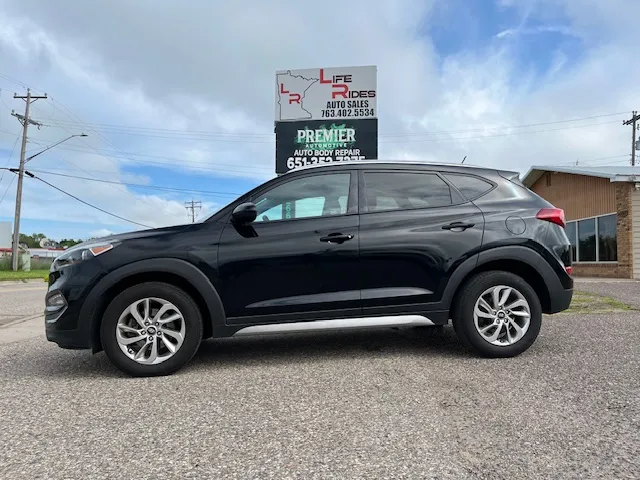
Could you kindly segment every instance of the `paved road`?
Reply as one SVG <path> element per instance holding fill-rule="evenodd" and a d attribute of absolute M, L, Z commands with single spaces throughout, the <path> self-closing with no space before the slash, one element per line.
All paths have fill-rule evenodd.
<path fill-rule="evenodd" d="M 490 360 L 475 358 L 462 350 L 448 326 L 443 333 L 380 330 L 376 331 L 206 341 L 189 367 L 168 378 L 129 379 L 110 366 L 104 354 L 62 350 L 38 337 L 0 346 L 0 478 L 16 479 L 191 478 L 283 479 L 430 478 L 510 479 L 527 478 L 636 478 L 640 468 L 640 311 L 602 316 L 562 314 L 546 319 L 540 338 L 528 352 L 514 359 Z"/>
<path fill-rule="evenodd" d="M 21 318 L 42 314 L 44 307 L 44 296 L 46 292 L 47 284 L 43 281 L 37 282 L 20 283 L 14 282 L 0 282 L 0 326 L 13 322 Z"/>

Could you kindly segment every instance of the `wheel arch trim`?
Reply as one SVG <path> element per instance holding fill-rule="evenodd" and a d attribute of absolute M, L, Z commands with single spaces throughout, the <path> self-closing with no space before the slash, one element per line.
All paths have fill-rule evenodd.
<path fill-rule="evenodd" d="M 97 312 L 99 304 L 102 310 L 106 307 L 106 303 L 100 300 L 108 291 L 119 283 L 129 278 L 142 274 L 162 273 L 180 277 L 182 281 L 188 283 L 201 297 L 207 311 L 203 313 L 203 322 L 209 322 L 212 332 L 218 327 L 225 326 L 226 318 L 222 302 L 217 291 L 205 274 L 194 265 L 184 260 L 172 258 L 158 258 L 137 261 L 118 268 L 104 276 L 91 290 L 83 304 L 80 314 L 80 318 L 89 320 L 91 331 L 91 337 L 92 349 L 94 353 L 100 350 L 99 332 L 101 320 Z"/>
<path fill-rule="evenodd" d="M 472 274 L 483 266 L 496 261 L 516 261 L 525 264 L 536 272 L 544 282 L 544 288 L 548 291 L 545 293 L 550 294 L 556 289 L 563 289 L 562 284 L 550 265 L 545 261 L 540 254 L 531 248 L 526 246 L 499 246 L 482 251 L 476 254 L 465 261 L 453 272 L 443 294 L 442 303 L 446 308 L 451 309 L 455 296 L 463 284 Z"/>

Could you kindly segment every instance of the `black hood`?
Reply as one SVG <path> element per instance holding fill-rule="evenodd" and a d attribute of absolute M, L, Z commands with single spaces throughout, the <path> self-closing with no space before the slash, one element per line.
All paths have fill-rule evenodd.
<path fill-rule="evenodd" d="M 84 242 L 80 245 L 99 242 L 111 242 L 122 241 L 132 239 L 137 239 L 156 236 L 173 233 L 176 233 L 187 230 L 193 226 L 193 224 L 186 224 L 184 225 L 179 225 L 159 228 L 142 230 L 112 235 L 91 240 Z"/>

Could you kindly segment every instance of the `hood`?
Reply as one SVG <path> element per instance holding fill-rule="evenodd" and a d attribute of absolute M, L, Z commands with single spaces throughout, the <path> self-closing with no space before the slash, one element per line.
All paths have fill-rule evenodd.
<path fill-rule="evenodd" d="M 156 236 L 184 231 L 192 227 L 195 224 L 184 224 L 186 225 L 181 225 L 136 231 L 117 234 L 86 241 L 76 246 L 80 246 L 92 243 L 103 242 L 122 241 L 132 239 L 138 239 L 148 237 Z"/>

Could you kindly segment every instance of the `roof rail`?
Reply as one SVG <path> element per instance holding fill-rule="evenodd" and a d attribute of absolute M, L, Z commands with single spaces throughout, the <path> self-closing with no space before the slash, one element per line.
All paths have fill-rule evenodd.
<path fill-rule="evenodd" d="M 372 159 L 370 160 L 357 160 L 333 162 L 321 163 L 303 166 L 292 169 L 284 173 L 283 175 L 304 170 L 340 165 L 351 165 L 374 164 L 388 164 L 411 165 L 422 165 L 471 168 L 492 169 L 492 167 L 486 167 L 478 165 L 466 164 L 447 162 L 422 161 L 420 160 L 388 160 Z"/>

